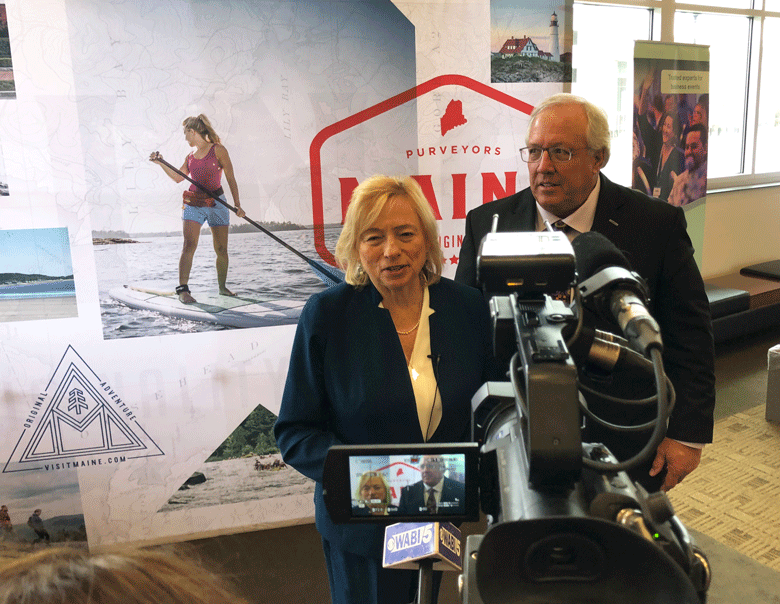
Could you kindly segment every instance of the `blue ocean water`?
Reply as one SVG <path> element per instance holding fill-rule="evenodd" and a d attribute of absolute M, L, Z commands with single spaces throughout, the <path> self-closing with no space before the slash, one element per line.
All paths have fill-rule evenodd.
<path fill-rule="evenodd" d="M 51 281 L 6 285 L 0 286 L 0 298 L 34 298 L 53 297 L 76 296 L 74 280 Z"/>
<path fill-rule="evenodd" d="M 94 248 L 104 336 L 107 339 L 154 336 L 231 329 L 223 326 L 168 317 L 155 312 L 132 309 L 112 299 L 108 292 L 113 288 L 150 281 L 172 292 L 178 283 L 178 263 L 183 240 L 181 235 L 174 236 L 139 238 L 137 243 L 99 245 Z M 308 263 L 262 232 L 231 234 L 228 246 L 230 262 L 227 285 L 235 294 L 265 300 L 307 300 L 309 296 L 327 287 Z M 204 229 L 201 233 L 199 245 L 194 257 L 189 286 L 196 300 L 199 292 L 217 293 L 215 256 L 210 230 Z M 313 233 L 309 230 L 273 232 L 276 236 L 312 260 L 319 261 L 319 256 L 315 250 Z M 334 250 L 341 228 L 334 227 L 326 229 L 325 237 L 328 250 Z"/>

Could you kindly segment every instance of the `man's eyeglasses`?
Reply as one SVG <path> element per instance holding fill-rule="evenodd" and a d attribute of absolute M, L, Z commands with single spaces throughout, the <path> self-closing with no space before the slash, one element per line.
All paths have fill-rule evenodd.
<path fill-rule="evenodd" d="M 580 149 L 571 149 L 564 147 L 555 146 L 550 148 L 530 147 L 520 148 L 521 159 L 527 163 L 536 163 L 541 161 L 544 152 L 547 151 L 549 156 L 552 161 L 561 163 L 570 161 L 574 152 Z"/>

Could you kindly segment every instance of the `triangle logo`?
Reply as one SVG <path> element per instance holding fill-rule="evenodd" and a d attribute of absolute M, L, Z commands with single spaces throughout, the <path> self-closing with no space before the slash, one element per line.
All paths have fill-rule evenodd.
<path fill-rule="evenodd" d="M 37 398 L 24 423 L 23 431 L 2 471 L 3 473 L 80 467 L 118 463 L 128 459 L 165 455 L 138 422 L 135 414 L 107 382 L 99 378 L 72 346 L 68 346 L 45 389 Z"/>

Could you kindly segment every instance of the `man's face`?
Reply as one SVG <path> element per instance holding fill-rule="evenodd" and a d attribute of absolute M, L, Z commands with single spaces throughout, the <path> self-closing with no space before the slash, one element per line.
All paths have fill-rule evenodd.
<path fill-rule="evenodd" d="M 552 105 L 535 116 L 525 146 L 538 148 L 563 147 L 572 151 L 571 161 L 565 162 L 554 162 L 548 152 L 543 152 L 540 162 L 528 163 L 530 185 L 534 197 L 543 208 L 559 218 L 566 218 L 582 205 L 595 186 L 603 160 L 603 153 L 588 151 L 586 138 L 587 124 L 587 117 L 583 108 L 579 104 Z"/>
<path fill-rule="evenodd" d="M 444 474 L 444 465 L 440 457 L 436 456 L 423 456 L 420 466 L 422 480 L 425 485 L 429 487 L 435 486 L 442 478 Z"/>
<path fill-rule="evenodd" d="M 686 135 L 685 156 L 685 167 L 690 171 L 696 170 L 703 164 L 706 159 L 707 151 L 706 147 L 702 144 L 700 132 L 692 131 Z"/>

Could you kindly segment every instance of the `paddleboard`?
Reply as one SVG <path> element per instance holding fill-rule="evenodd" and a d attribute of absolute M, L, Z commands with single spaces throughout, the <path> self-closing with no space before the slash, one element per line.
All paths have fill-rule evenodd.
<path fill-rule="evenodd" d="M 109 292 L 110 297 L 132 308 L 158 312 L 167 316 L 240 328 L 261 327 L 296 323 L 305 302 L 297 300 L 274 300 L 264 301 L 239 295 L 235 297 L 203 292 L 194 292 L 197 302 L 192 304 L 182 304 L 174 291 L 168 291 L 141 284 L 113 288 Z"/>

